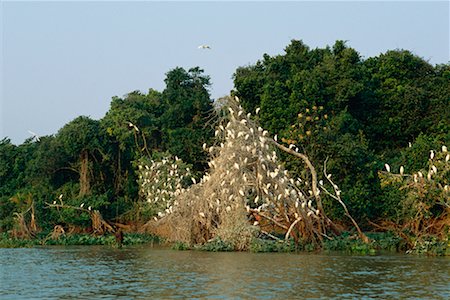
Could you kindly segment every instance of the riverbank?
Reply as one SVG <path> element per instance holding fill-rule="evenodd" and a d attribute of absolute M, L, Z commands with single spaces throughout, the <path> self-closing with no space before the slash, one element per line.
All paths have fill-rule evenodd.
<path fill-rule="evenodd" d="M 412 249 L 403 238 L 397 236 L 392 233 L 366 233 L 370 240 L 368 244 L 364 243 L 354 234 L 347 232 L 340 236 L 324 240 L 322 248 L 318 250 L 313 244 L 303 243 L 300 242 L 296 245 L 291 239 L 289 241 L 257 238 L 253 239 L 248 252 L 261 253 L 277 252 L 281 253 L 300 252 L 313 252 L 317 253 L 338 252 L 355 255 L 375 255 L 384 252 L 412 254 L 434 256 L 450 256 L 450 242 L 438 240 L 433 238 L 416 243 Z M 49 238 L 48 235 L 40 234 L 32 239 L 25 239 L 10 237 L 6 232 L 0 235 L 0 248 L 26 248 L 45 245 L 58 245 L 62 246 L 77 245 L 105 245 L 116 247 L 145 244 L 163 244 L 168 246 L 174 250 L 194 250 L 216 252 L 229 252 L 234 251 L 233 247 L 229 244 L 219 239 L 214 239 L 203 245 L 197 246 L 192 246 L 182 243 L 166 243 L 162 238 L 155 235 L 143 233 L 125 233 L 122 244 L 118 244 L 114 235 L 106 235 L 96 236 L 89 234 L 69 234 L 63 235 L 55 239 Z"/>
<path fill-rule="evenodd" d="M 11 237 L 6 233 L 2 233 L 0 236 L 0 248 L 23 248 L 46 245 L 58 245 L 62 246 L 77 245 L 95 245 L 124 246 L 146 244 L 161 243 L 162 239 L 156 235 L 137 233 L 128 233 L 124 235 L 122 244 L 118 244 L 114 235 L 103 235 L 97 236 L 89 234 L 68 234 L 60 236 L 57 238 L 50 238 L 45 234 L 39 234 L 34 238 L 30 239 L 26 239 Z"/>

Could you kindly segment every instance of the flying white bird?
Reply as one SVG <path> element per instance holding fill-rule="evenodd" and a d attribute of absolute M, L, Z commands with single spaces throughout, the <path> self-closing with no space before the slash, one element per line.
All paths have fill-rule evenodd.
<path fill-rule="evenodd" d="M 198 46 L 198 49 L 210 49 L 212 48 L 208 45 L 202 45 Z"/>
<path fill-rule="evenodd" d="M 40 142 L 40 137 L 35 133 L 29 130 L 27 131 L 32 135 L 32 139 L 34 139 L 38 142 Z"/>

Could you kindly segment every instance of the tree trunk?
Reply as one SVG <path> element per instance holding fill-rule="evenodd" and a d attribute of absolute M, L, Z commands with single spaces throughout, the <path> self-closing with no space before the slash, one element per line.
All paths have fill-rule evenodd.
<path fill-rule="evenodd" d="M 79 176 L 80 189 L 79 196 L 85 196 L 89 194 L 90 192 L 89 163 L 89 154 L 87 150 L 83 150 L 81 154 L 80 155 L 80 163 L 81 161 L 80 170 L 80 178 Z"/>

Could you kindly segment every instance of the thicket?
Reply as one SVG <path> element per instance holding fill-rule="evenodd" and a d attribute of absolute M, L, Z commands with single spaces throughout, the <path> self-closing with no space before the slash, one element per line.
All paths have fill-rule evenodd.
<path fill-rule="evenodd" d="M 340 40 L 330 47 L 311 49 L 301 41 L 293 40 L 285 49 L 285 53 L 274 56 L 265 55 L 253 65 L 238 68 L 233 77 L 235 87 L 231 95 L 239 97 L 243 112 L 236 119 L 261 126 L 264 138 L 276 136 L 278 143 L 306 156 L 317 171 L 317 183 L 333 183 L 328 190 L 346 204 L 348 211 L 334 198 L 323 191 L 321 201 L 322 214 L 339 226 L 349 229 L 353 222 L 345 215 L 350 215 L 366 230 L 392 231 L 404 239 L 408 249 L 424 249 L 435 239 L 448 242 L 449 228 L 448 186 L 450 179 L 443 146 L 450 145 L 450 64 L 433 65 L 406 50 L 394 50 L 366 60 Z M 227 123 L 220 123 L 230 114 L 221 103 L 212 101 L 208 91 L 210 80 L 199 67 L 188 70 L 177 68 L 166 73 L 166 88 L 161 92 L 150 89 L 147 94 L 135 90 L 123 97 L 113 97 L 110 109 L 102 119 L 96 120 L 81 116 L 70 122 L 54 135 L 28 139 L 22 145 L 14 145 L 6 138 L 0 141 L 0 230 L 18 236 L 31 236 L 41 230 L 53 230 L 57 224 L 70 231 L 92 231 L 91 211 L 98 210 L 107 223 L 129 223 L 135 230 L 155 217 L 159 220 L 166 215 L 173 215 L 179 191 L 200 189 L 199 182 L 218 168 L 223 168 L 216 176 L 229 184 L 234 176 L 236 183 L 243 177 L 237 177 L 232 159 L 220 160 L 217 154 L 222 143 L 226 146 Z M 277 167 L 268 166 L 272 173 L 288 170 L 290 178 L 311 184 L 311 175 L 303 159 L 272 147 L 268 153 L 276 152 Z M 247 212 L 258 208 L 252 188 L 240 182 L 241 188 L 228 188 L 249 201 L 242 204 L 244 227 L 250 226 L 249 239 L 254 236 L 253 225 L 255 216 Z M 212 215 L 206 216 L 206 210 L 189 212 L 201 225 L 210 224 L 202 240 L 180 239 L 185 241 L 202 243 L 216 236 L 226 236 Z M 255 155 L 246 156 L 242 150 L 232 148 L 236 159 L 255 160 Z M 392 167 L 392 172 L 386 173 L 385 163 Z M 53 201 L 69 208 L 56 208 Z M 430 180 L 422 182 L 426 178 L 435 167 Z M 235 208 L 229 203 L 220 209 Z M 293 211 L 288 220 L 297 219 Z M 302 188 L 306 196 L 310 196 L 307 188 Z M 195 196 L 214 197 L 207 193 Z M 437 157 L 430 159 L 430 152 Z M 70 208 L 82 206 L 82 210 Z"/>

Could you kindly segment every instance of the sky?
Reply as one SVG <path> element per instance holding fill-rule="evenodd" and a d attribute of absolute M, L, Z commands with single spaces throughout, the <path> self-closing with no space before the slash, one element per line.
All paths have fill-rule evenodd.
<path fill-rule="evenodd" d="M 55 134 L 65 124 L 82 114 L 98 120 L 109 110 L 111 98 L 137 90 L 147 93 L 149 88 L 163 91 L 165 74 L 175 67 L 189 68 L 199 66 L 211 77 L 211 96 L 215 99 L 228 94 L 233 87 L 232 76 L 237 67 L 254 64 L 266 53 L 270 55 L 284 54 L 283 49 L 294 39 L 302 40 L 311 48 L 331 46 L 337 40 L 344 40 L 364 58 L 373 57 L 392 49 L 407 49 L 433 64 L 450 63 L 449 26 L 449 1 L 415 1 L 350 1 L 346 2 L 332 1 L 248 2 L 212 1 L 192 2 L 156 2 L 152 1 L 124 2 L 12 1 L 0 0 L 1 21 L 0 26 L 0 140 L 7 137 L 17 145 L 30 136 L 29 130 L 41 136 Z M 211 49 L 197 49 L 200 44 L 209 44 Z"/>

